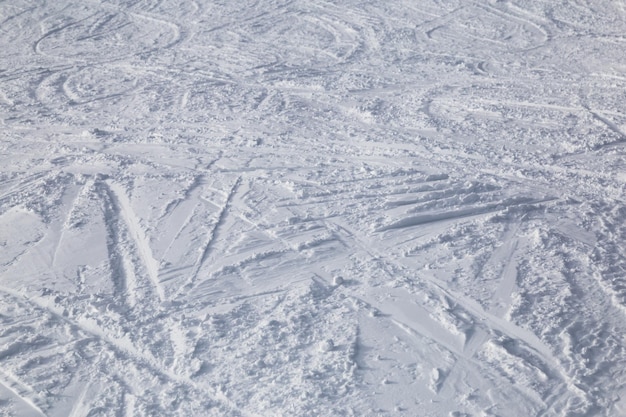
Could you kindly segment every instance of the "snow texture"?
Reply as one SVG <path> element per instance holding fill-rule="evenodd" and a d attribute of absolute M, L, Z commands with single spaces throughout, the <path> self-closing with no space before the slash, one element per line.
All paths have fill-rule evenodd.
<path fill-rule="evenodd" d="M 16 0 L 0 2 L 0 415 L 32 417 L 261 416 L 463 416 L 612 417 L 626 415 L 626 53 L 626 3 L 622 0 L 422 0 L 414 2 L 398 0 L 212 0 Z"/>

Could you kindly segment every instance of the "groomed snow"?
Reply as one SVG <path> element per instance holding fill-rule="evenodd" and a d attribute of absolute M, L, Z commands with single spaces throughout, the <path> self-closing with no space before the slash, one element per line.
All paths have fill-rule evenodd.
<path fill-rule="evenodd" d="M 621 0 L 423 0 L 417 1 L 207 0 L 16 0 L 0 2 L 0 415 L 25 417 L 268 416 L 525 416 L 626 416 L 626 4 Z"/>

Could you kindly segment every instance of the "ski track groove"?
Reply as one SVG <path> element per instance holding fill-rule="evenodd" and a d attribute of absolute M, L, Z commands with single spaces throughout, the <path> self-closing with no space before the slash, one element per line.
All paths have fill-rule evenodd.
<path fill-rule="evenodd" d="M 195 204 L 189 210 L 187 215 L 184 218 L 180 225 L 177 229 L 170 242 L 163 252 L 163 257 L 164 259 L 173 247 L 186 227 L 190 225 L 193 219 L 197 214 L 196 210 L 199 205 Z M 181 269 L 185 269 L 185 266 L 182 266 Z"/>
<path fill-rule="evenodd" d="M 81 195 L 84 191 L 86 186 L 82 186 L 81 188 L 75 191 L 68 209 L 64 210 L 66 211 L 64 222 L 56 221 L 53 223 L 58 226 L 60 230 L 57 231 L 58 235 L 58 238 L 54 247 L 51 265 L 52 269 L 56 268 L 58 253 L 64 238 L 66 231 L 66 227 L 75 207 L 79 200 Z M 68 188 L 66 188 L 65 193 L 68 192 Z M 60 206 L 64 208 L 64 205 Z"/>
<path fill-rule="evenodd" d="M 120 209 L 110 188 L 104 181 L 99 180 L 94 183 L 95 190 L 102 203 L 103 215 L 105 222 L 108 257 L 111 277 L 113 281 L 114 297 L 123 300 L 132 308 L 135 304 L 135 290 L 138 286 L 134 272 L 126 250 L 122 245 L 122 232 L 120 229 L 120 222 L 118 221 Z"/>
<path fill-rule="evenodd" d="M 120 210 L 121 217 L 123 218 L 129 233 L 133 240 L 149 279 L 158 297 L 160 302 L 164 302 L 166 299 L 164 290 L 159 281 L 159 263 L 153 256 L 149 241 L 144 232 L 127 196 L 125 191 L 119 184 L 109 181 L 107 184 Z"/>
<path fill-rule="evenodd" d="M 128 360 L 160 380 L 206 396 L 232 415 L 255 416 L 229 398 L 230 384 L 206 386 L 176 371 L 189 346 L 185 337 L 197 329 L 176 320 L 183 311 L 192 322 L 202 322 L 202 314 L 262 297 L 286 293 L 312 280 L 368 309 L 384 313 L 374 318 L 453 358 L 431 379 L 437 410 L 453 416 L 481 414 L 460 408 L 470 403 L 463 395 L 492 400 L 490 390 L 514 391 L 538 416 L 610 414 L 622 408 L 583 408 L 619 402 L 623 387 L 604 394 L 595 376 L 619 378 L 619 372 L 598 367 L 623 363 L 612 345 L 601 336 L 622 328 L 615 323 L 626 313 L 621 217 L 602 217 L 599 229 L 584 222 L 623 206 L 623 161 L 618 160 L 626 141 L 619 98 L 606 93 L 606 107 L 599 99 L 602 89 L 620 90 L 626 78 L 619 75 L 622 60 L 603 57 L 601 48 L 620 46 L 623 40 L 618 23 L 597 29 L 592 26 L 626 15 L 625 3 L 578 1 L 560 4 L 500 1 L 433 1 L 423 5 L 361 3 L 247 2 L 241 11 L 222 2 L 202 4 L 196 0 L 185 10 L 163 0 L 99 2 L 91 0 L 73 16 L 71 6 L 41 4 L 22 10 L 13 6 L 3 23 L 19 21 L 5 30 L 26 30 L 23 58 L 34 58 L 25 70 L 0 69 L 0 78 L 8 87 L 0 97 L 12 110 L 0 123 L 15 134 L 6 150 L 19 140 L 46 150 L 32 153 L 43 161 L 51 153 L 99 155 L 55 168 L 90 172 L 101 168 L 113 174 L 95 178 L 93 195 L 101 205 L 109 264 L 103 267 L 113 280 L 112 308 L 134 320 L 171 307 L 162 336 L 172 363 L 140 342 L 54 301 L 54 283 L 46 282 L 47 295 L 38 295 L 32 284 L 18 291 L 0 287 L 8 297 L 65 328 L 66 334 L 95 341 L 118 363 Z M 513 293 L 527 290 L 521 273 L 526 257 L 539 256 L 535 241 L 548 240 L 561 235 L 545 253 L 547 260 L 558 258 L 553 272 L 568 274 L 565 285 L 599 293 L 605 308 L 565 317 L 562 329 L 524 326 L 535 313 L 511 310 Z M 181 197 L 162 205 L 152 230 L 136 213 L 122 177 L 164 171 L 165 183 L 195 176 Z M 19 160 L 1 185 L 0 209 L 16 208 L 25 194 L 26 210 L 37 207 L 38 180 L 61 176 L 59 172 Z M 421 164 L 450 175 L 450 181 L 426 190 L 387 174 L 366 178 L 356 168 L 365 163 L 384 167 Z M 50 253 L 33 255 L 60 269 L 65 228 L 81 189 L 72 202 L 62 198 L 59 208 L 46 230 Z M 462 230 L 460 242 L 442 241 L 460 229 L 485 226 L 495 217 L 507 223 L 491 253 L 472 252 L 480 239 Z M 44 417 L 43 395 L 0 369 L 0 386 Z M 542 380 L 510 380 L 498 370 L 509 363 L 535 368 L 549 379 L 544 390 Z M 488 285 L 489 301 L 481 305 L 462 282 L 449 283 L 438 275 L 458 270 L 472 283 Z M 120 371 L 122 406 L 116 417 L 140 415 L 140 395 L 126 384 Z M 122 93 L 100 68 L 129 61 L 125 74 L 139 83 Z M 204 283 L 204 271 L 217 275 L 232 267 L 248 287 L 229 294 L 230 282 Z M 239 271 L 245 267 L 257 274 L 289 274 L 278 290 Z M 483 181 L 501 186 L 500 192 L 459 190 L 453 180 Z M 86 414 L 87 383 L 72 407 L 70 417 Z M 325 397 L 318 396 L 298 411 L 323 414 Z M 450 263 L 433 273 L 420 268 L 430 255 Z M 120 117 L 126 110 L 154 103 L 155 107 L 135 118 Z M 559 270 L 559 260 L 586 252 L 579 264 Z M 96 129 L 116 133 L 76 142 L 75 137 Z M 328 275 L 347 269 L 345 285 L 329 285 Z M 229 240 L 242 230 L 242 251 L 233 254 Z M 577 40 L 597 42 L 597 50 L 577 52 Z M 481 363 L 488 341 L 503 349 Z M 476 388 L 467 386 L 471 373 L 487 372 Z M 367 411 L 401 415 L 404 409 L 384 406 Z M 164 224 L 168 235 L 151 243 L 149 235 Z M 166 155 L 178 137 L 188 152 Z M 276 273 L 270 255 L 294 267 Z M 318 246 L 332 243 L 333 254 L 316 257 Z M 185 285 L 166 293 L 166 281 L 177 278 Z M 527 298 L 528 308 L 547 307 L 540 298 Z M 219 149 L 219 157 L 200 169 L 201 160 Z M 179 264 L 165 264 L 190 243 Z M 204 188 L 211 175 L 220 176 L 220 186 Z M 530 146 L 519 152 L 525 140 L 544 148 L 541 155 Z M 298 407 L 290 404 L 271 408 L 278 414 Z M 37 242 L 27 242 L 26 255 L 38 251 Z M 298 36 L 306 36 L 306 46 L 292 47 Z M 27 89 L 29 103 L 21 102 L 17 92 Z M 452 250 L 465 251 L 466 259 L 452 258 Z M 592 131 L 590 147 L 579 137 Z M 145 139 L 165 141 L 153 149 Z M 209 189 L 216 197 L 209 200 L 201 195 Z M 492 402 L 499 415 L 509 411 Z M 547 224 L 564 213 L 564 222 Z M 559 343 L 562 336 L 583 338 Z M 194 35 L 208 42 L 193 45 Z M 72 187 L 52 180 L 51 187 Z M 520 88 L 533 83 L 544 90 Z M 224 169 L 212 165 L 223 157 Z M 450 47 L 473 43 L 484 47 Z M 131 149 L 112 142 L 134 143 Z M 198 218 L 198 231 L 188 232 Z M 28 176 L 27 170 L 47 170 Z M 431 304 L 419 304 L 422 294 Z M 572 127 L 561 126 L 566 116 Z M 23 321 L 7 321 L 14 328 Z M 262 166 L 251 167 L 256 157 Z"/>
<path fill-rule="evenodd" d="M 75 400 L 71 410 L 67 417 L 84 417 L 86 410 L 88 414 L 88 408 L 86 405 L 85 400 L 87 392 L 90 387 L 90 383 L 88 381 L 81 390 L 80 394 L 76 400 Z"/>
<path fill-rule="evenodd" d="M 42 172 L 31 175 L 28 175 L 17 184 L 13 186 L 7 191 L 6 191 L 0 195 L 0 203 L 12 197 L 16 196 L 32 187 L 34 187 L 37 185 L 33 185 L 33 182 L 46 176 L 46 172 Z"/>
<path fill-rule="evenodd" d="M 474 3 L 475 6 L 483 9 L 501 17 L 513 21 L 515 20 L 522 23 L 533 27 L 539 32 L 543 34 L 544 40 L 537 45 L 529 46 L 521 50 L 528 50 L 537 49 L 547 44 L 551 39 L 549 32 L 541 26 L 527 18 L 523 18 L 518 15 L 514 15 L 510 12 L 506 12 L 497 8 L 491 4 L 484 5 L 479 3 Z M 516 8 L 515 4 L 507 2 L 505 7 L 512 8 Z"/>
<path fill-rule="evenodd" d="M 224 203 L 221 208 L 216 220 L 202 248 L 191 273 L 185 284 L 174 294 L 173 298 L 177 298 L 183 289 L 188 288 L 196 283 L 200 270 L 208 259 L 215 241 L 218 238 L 219 230 L 225 220 L 233 200 L 242 181 L 242 176 L 239 176 L 235 181 L 233 185 L 229 191 Z"/>
<path fill-rule="evenodd" d="M 4 25 L 9 22 L 21 16 L 31 12 L 37 9 L 38 7 L 39 6 L 34 6 L 29 8 L 25 8 L 17 13 L 14 14 L 5 18 L 1 23 L 0 21 L 0 25 Z"/>
<path fill-rule="evenodd" d="M 496 332 L 518 341 L 529 347 L 542 361 L 544 365 L 548 367 L 552 375 L 565 383 L 569 391 L 577 393 L 581 392 L 576 383 L 569 375 L 560 362 L 547 345 L 532 332 L 521 327 L 486 310 L 475 301 L 460 293 L 456 292 L 440 281 L 427 275 L 423 275 L 422 279 L 430 288 L 454 301 L 455 304 L 471 314 L 481 324 L 475 329 L 482 333 L 478 335 L 478 339 L 462 347 L 457 347 L 447 341 L 438 339 L 435 334 L 429 331 L 425 335 L 394 315 L 390 313 L 391 320 L 404 329 L 411 329 L 409 333 L 415 332 L 429 338 L 454 353 L 458 360 L 472 362 L 472 357 L 480 345 Z M 392 265 L 405 272 L 406 268 L 403 264 L 397 262 L 370 246 L 357 242 L 355 234 L 351 232 L 353 243 L 365 250 L 369 258 L 381 261 L 385 264 Z M 374 306 L 385 315 L 389 313 L 385 307 L 374 302 Z M 397 275 L 392 272 L 393 267 L 383 268 L 391 278 Z M 344 227 L 340 226 L 343 230 L 349 230 Z"/>
<path fill-rule="evenodd" d="M 76 320 L 65 316 L 61 310 L 50 305 L 51 300 L 38 297 L 28 297 L 16 291 L 1 287 L 0 291 L 13 298 L 51 315 L 56 321 L 70 326 L 75 333 L 81 334 L 102 342 L 115 352 L 116 356 L 130 356 L 134 361 L 150 370 L 155 376 L 159 376 L 171 381 L 188 387 L 200 393 L 204 393 L 219 403 L 224 404 L 230 409 L 239 413 L 245 417 L 260 417 L 256 414 L 247 412 L 239 407 L 223 393 L 216 389 L 201 386 L 189 378 L 177 375 L 160 364 L 154 356 L 140 351 L 130 340 L 121 339 L 109 334 L 101 327 L 91 319 L 81 321 L 80 318 Z M 45 416 L 47 415 L 30 400 L 20 395 L 16 394 L 35 409 Z M 14 392 L 11 388 L 7 388 Z"/>
<path fill-rule="evenodd" d="M 170 21 L 165 20 L 142 14 L 131 12 L 130 14 L 136 17 L 161 24 L 166 26 L 170 28 L 173 33 L 172 39 L 167 44 L 143 51 L 141 53 L 149 53 L 172 48 L 182 42 L 184 38 L 181 33 L 180 25 Z"/>
<path fill-rule="evenodd" d="M 181 203 L 194 197 L 196 193 L 203 184 L 204 182 L 204 175 L 197 175 L 190 186 L 184 191 L 184 195 L 180 198 L 174 200 L 167 204 L 163 210 L 162 214 L 159 216 L 158 221 L 161 221 L 172 213 Z"/>
<path fill-rule="evenodd" d="M 497 315 L 501 316 L 505 314 L 511 303 L 510 297 L 515 288 L 517 275 L 517 268 L 516 253 L 519 247 L 520 241 L 516 239 L 503 244 L 507 246 L 504 264 L 500 276 L 499 284 L 494 295 L 496 305 L 490 309 Z"/>
<path fill-rule="evenodd" d="M 489 308 L 489 311 L 498 316 L 502 316 L 506 313 L 506 309 L 510 307 L 511 302 L 510 298 L 516 284 L 517 270 L 516 254 L 519 248 L 520 242 L 520 238 L 516 236 L 520 227 L 526 216 L 524 215 L 507 224 L 506 229 L 499 241 L 502 242 L 500 246 L 494 250 L 486 264 L 482 266 L 478 275 L 482 274 L 487 265 L 503 263 L 499 273 L 499 281 L 492 300 L 495 299 L 496 303 Z"/>
<path fill-rule="evenodd" d="M 626 144 L 626 134 L 614 123 L 605 117 L 601 115 L 597 112 L 586 106 L 585 107 L 595 120 L 597 120 L 605 126 L 612 132 L 618 135 L 621 138 L 614 141 L 597 146 L 594 150 L 598 150 L 603 149 L 614 147 Z"/>
<path fill-rule="evenodd" d="M 488 324 L 490 331 L 496 330 L 509 337 L 514 340 L 518 340 L 522 342 L 538 355 L 555 376 L 565 383 L 569 388 L 575 392 L 580 392 L 580 390 L 564 368 L 559 360 L 545 343 L 530 331 L 520 327 L 511 322 L 500 318 L 486 311 L 476 302 L 461 294 L 444 287 L 434 280 L 428 280 L 446 294 L 464 309 L 480 320 Z"/>
<path fill-rule="evenodd" d="M 25 393 L 34 391 L 32 389 L 20 381 L 15 377 L 11 375 L 7 375 L 4 371 L 0 370 L 0 385 L 1 385 L 38 414 L 44 417 L 47 417 L 47 414 L 39 407 L 35 403 L 29 396 Z M 15 388 L 8 381 L 11 380 L 16 384 L 22 388 L 21 390 Z M 22 394 L 20 391 L 27 391 Z M 40 397 L 37 394 L 36 397 Z"/>
<path fill-rule="evenodd" d="M 105 3 L 90 2 L 97 7 L 96 12 L 86 17 L 54 28 L 46 32 L 33 43 L 32 49 L 37 55 L 62 58 L 68 61 L 72 60 L 68 57 L 64 57 L 61 55 L 51 55 L 42 50 L 41 45 L 46 39 L 67 29 L 78 25 L 95 17 L 100 13 L 105 13 L 105 17 L 112 14 L 107 14 L 106 9 L 113 10 L 116 14 L 120 14 L 128 16 L 138 20 L 143 20 L 167 27 L 171 32 L 171 39 L 163 45 L 159 45 L 152 47 L 145 47 L 137 51 L 133 51 L 128 54 L 117 56 L 114 61 L 120 61 L 129 57 L 152 53 L 173 48 L 184 41 L 184 37 L 181 32 L 181 27 L 179 24 L 142 13 L 134 12 L 124 8 Z M 78 40 L 84 40 L 90 37 L 96 37 L 101 35 L 101 33 L 96 33 L 79 38 Z M 129 26 L 132 22 L 127 22 L 124 26 Z M 101 58 L 97 55 L 96 58 Z"/>
<path fill-rule="evenodd" d="M 33 45 L 33 50 L 36 54 L 41 55 L 46 55 L 41 50 L 40 46 L 43 41 L 49 37 L 66 29 L 70 27 L 78 25 L 83 20 L 78 20 L 80 21 L 75 21 L 58 27 L 51 30 L 43 34 Z M 85 20 L 87 19 L 82 19 Z"/>
<path fill-rule="evenodd" d="M 557 201 L 559 198 L 545 198 L 543 199 L 525 199 L 519 202 L 497 203 L 477 207 L 473 207 L 445 212 L 438 212 L 427 214 L 422 214 L 395 221 L 385 226 L 376 229 L 376 232 L 384 232 L 392 230 L 418 226 L 447 221 L 451 221 L 485 215 L 500 212 L 507 208 L 519 206 L 538 204 L 549 202 Z"/>

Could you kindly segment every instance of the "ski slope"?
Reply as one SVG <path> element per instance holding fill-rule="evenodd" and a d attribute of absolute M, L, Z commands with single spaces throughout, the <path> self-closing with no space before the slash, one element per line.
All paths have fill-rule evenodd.
<path fill-rule="evenodd" d="M 25 417 L 266 416 L 461 416 L 613 417 L 626 415 L 626 5 L 623 0 L 419 0 L 244 0 L 231 2 L 216 0 L 14 0 L 0 2 L 0 415 Z"/>

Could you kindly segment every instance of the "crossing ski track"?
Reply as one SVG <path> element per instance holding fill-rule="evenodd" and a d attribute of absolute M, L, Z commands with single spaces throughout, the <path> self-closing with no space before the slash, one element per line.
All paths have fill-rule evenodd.
<path fill-rule="evenodd" d="M 625 58 L 615 51 L 624 44 L 624 1 L 582 1 L 385 1 L 246 0 L 237 2 L 151 0 L 55 1 L 15 0 L 0 5 L 0 413 L 13 416 L 450 416 L 614 417 L 626 413 L 626 163 Z"/>
<path fill-rule="evenodd" d="M 121 214 L 127 224 L 129 232 L 135 243 L 139 252 L 143 265 L 160 301 L 165 301 L 165 293 L 159 281 L 159 265 L 152 254 L 150 243 L 147 239 L 145 234 L 123 188 L 118 184 L 110 182 L 109 186 L 118 203 L 121 210 Z"/>

